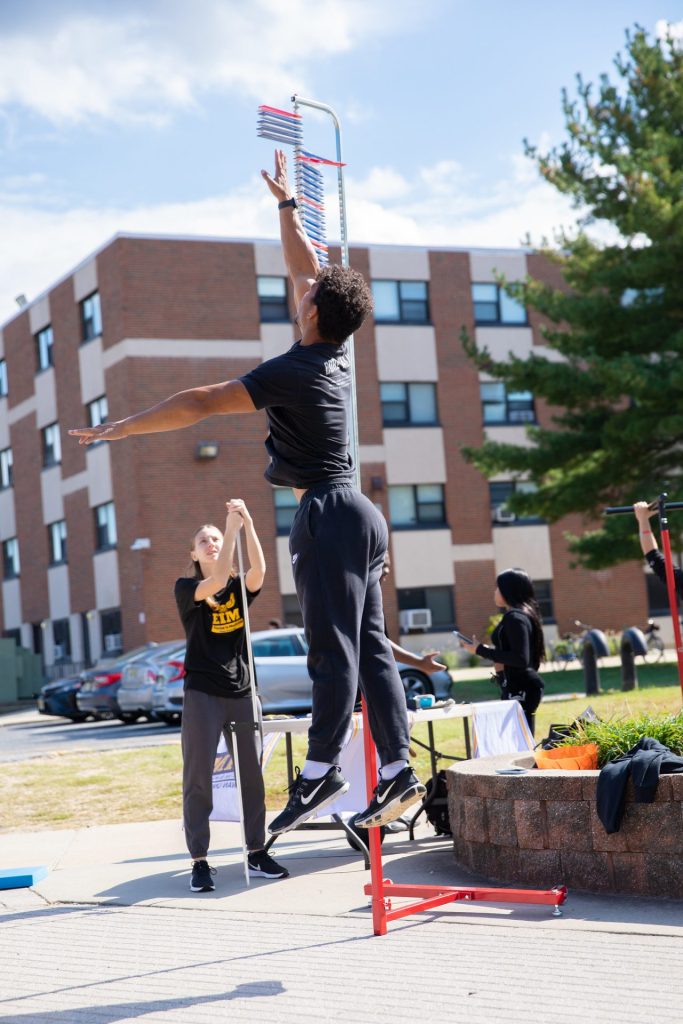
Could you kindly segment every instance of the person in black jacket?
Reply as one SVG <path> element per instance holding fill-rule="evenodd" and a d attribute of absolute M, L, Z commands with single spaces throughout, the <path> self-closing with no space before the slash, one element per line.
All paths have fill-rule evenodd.
<path fill-rule="evenodd" d="M 517 568 L 505 570 L 497 576 L 494 598 L 497 607 L 504 609 L 503 617 L 492 633 L 492 647 L 477 642 L 474 636 L 472 644 L 463 644 L 464 649 L 494 662 L 501 689 L 502 699 L 515 699 L 521 702 L 532 736 L 534 732 L 535 713 L 542 699 L 544 685 L 538 670 L 545 653 L 543 633 L 539 610 L 535 598 L 533 584 L 527 573 Z"/>
<path fill-rule="evenodd" d="M 657 514 L 657 508 L 651 508 L 647 502 L 641 501 L 634 504 L 634 512 L 639 528 L 639 537 L 642 551 L 650 567 L 662 582 L 666 585 L 665 559 L 658 547 L 655 536 L 651 528 L 650 517 Z M 679 597 L 683 598 L 683 571 L 674 566 L 674 577 L 676 589 Z"/>

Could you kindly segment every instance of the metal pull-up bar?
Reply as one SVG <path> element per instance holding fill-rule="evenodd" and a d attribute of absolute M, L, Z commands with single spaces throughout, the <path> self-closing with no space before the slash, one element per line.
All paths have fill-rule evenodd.
<path fill-rule="evenodd" d="M 667 493 L 661 493 L 657 499 L 649 503 L 649 508 L 657 511 L 658 515 L 663 554 L 665 562 L 665 571 L 668 596 L 674 634 L 680 686 L 683 696 L 683 648 L 679 617 L 678 603 L 670 541 L 668 521 L 668 511 L 683 510 L 683 502 L 667 502 Z M 606 508 L 602 511 L 604 516 L 633 513 L 633 506 L 615 506 Z"/>

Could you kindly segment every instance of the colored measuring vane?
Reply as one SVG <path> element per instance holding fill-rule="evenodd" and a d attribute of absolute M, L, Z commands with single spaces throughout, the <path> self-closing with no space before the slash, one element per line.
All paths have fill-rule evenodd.
<path fill-rule="evenodd" d="M 326 226 L 324 181 L 321 166 L 342 168 L 344 163 L 323 157 L 303 149 L 303 127 L 301 114 L 290 112 L 266 105 L 258 107 L 257 136 L 294 148 L 295 168 L 295 182 L 301 221 L 322 266 L 328 263 L 329 255 Z"/>

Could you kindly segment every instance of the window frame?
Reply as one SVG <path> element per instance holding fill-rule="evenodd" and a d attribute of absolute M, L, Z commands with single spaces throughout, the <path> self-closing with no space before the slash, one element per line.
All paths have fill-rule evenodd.
<path fill-rule="evenodd" d="M 381 325 L 403 325 L 414 326 L 431 324 L 430 313 L 429 280 L 410 280 L 386 278 L 376 278 L 371 281 L 371 286 L 374 290 L 374 284 L 393 284 L 396 288 L 396 303 L 397 313 L 396 317 L 374 314 L 375 323 Z M 409 287 L 419 285 L 424 286 L 425 295 L 423 299 L 411 298 L 402 294 L 403 286 Z M 419 303 L 424 305 L 424 317 L 417 318 L 406 315 L 410 303 Z"/>
<path fill-rule="evenodd" d="M 290 487 L 274 487 L 273 492 L 274 512 L 276 532 L 276 536 L 288 536 L 299 504 Z M 279 497 L 284 499 L 279 505 L 278 501 Z"/>
<path fill-rule="evenodd" d="M 439 425 L 437 393 L 436 383 L 431 381 L 410 381 L 406 382 L 392 381 L 380 381 L 380 403 L 382 415 L 382 424 L 384 428 L 403 427 L 431 427 Z M 413 404 L 411 388 L 428 387 L 432 388 L 434 416 L 433 420 L 414 420 L 413 415 Z M 385 415 L 385 406 L 401 404 L 405 406 L 406 416 L 399 420 L 387 419 Z M 404 398 L 400 401 L 395 399 L 387 400 L 382 399 L 382 387 L 400 387 L 404 388 Z"/>
<path fill-rule="evenodd" d="M 489 480 L 489 503 L 492 528 L 515 526 L 546 525 L 546 520 L 540 516 L 519 516 L 516 512 L 514 520 L 507 522 L 496 520 L 495 515 L 496 509 L 504 507 L 509 497 L 518 491 L 522 491 L 525 483 L 530 489 L 534 489 L 530 481 L 503 481 Z M 498 487 L 507 487 L 510 491 L 505 500 L 494 503 L 492 492 L 493 486 Z"/>
<path fill-rule="evenodd" d="M 49 369 L 54 367 L 54 337 L 52 324 L 48 324 L 34 335 L 36 346 L 36 373 L 42 373 Z M 49 339 L 45 343 L 44 338 L 49 335 Z M 44 354 L 47 360 L 42 359 Z"/>
<path fill-rule="evenodd" d="M 115 506 L 113 501 L 109 501 L 93 507 L 94 520 L 95 524 L 95 554 L 116 549 L 118 541 Z M 100 523 L 99 518 L 101 510 L 111 508 L 111 520 L 104 523 Z M 103 531 L 106 527 L 108 534 L 111 527 L 113 530 L 113 541 L 109 536 L 106 541 L 102 544 Z"/>
<path fill-rule="evenodd" d="M 515 427 L 538 424 L 535 399 L 533 392 L 525 392 L 529 395 L 528 404 L 531 417 L 526 419 L 518 418 L 511 418 L 511 405 L 516 402 L 521 404 L 522 400 L 510 396 L 523 394 L 523 392 L 508 391 L 506 383 L 502 381 L 480 381 L 479 384 L 482 415 L 482 423 L 484 427 L 514 426 Z M 502 387 L 504 394 L 501 400 L 485 399 L 483 393 L 483 389 L 490 386 Z M 504 406 L 504 419 L 492 420 L 486 417 L 486 406 Z"/>
<path fill-rule="evenodd" d="M 552 579 L 539 580 L 535 578 L 534 583 L 534 588 L 542 624 L 547 625 L 551 625 L 556 623 L 556 618 L 554 610 L 553 585 Z M 540 592 L 541 588 L 546 587 L 548 591 L 547 596 Z"/>
<path fill-rule="evenodd" d="M 291 316 L 289 304 L 289 290 L 287 277 L 278 275 L 257 275 L 256 280 L 259 311 L 259 322 L 264 323 L 291 323 Z M 259 286 L 262 281 L 281 281 L 285 290 L 281 298 L 261 294 Z M 263 315 L 270 305 L 273 311 L 271 315 Z"/>
<path fill-rule="evenodd" d="M 3 578 L 5 581 L 20 578 L 21 574 L 20 554 L 18 537 L 14 537 L 6 538 L 2 543 Z"/>
<path fill-rule="evenodd" d="M 525 327 L 529 327 L 528 309 L 505 292 L 497 282 L 483 281 L 472 281 L 470 291 L 474 322 L 476 326 Z M 511 320 L 503 319 L 502 312 L 501 294 L 504 294 L 507 300 L 514 303 L 524 310 L 524 320 Z M 490 287 L 496 289 L 495 300 L 474 299 L 474 287 Z M 496 306 L 496 319 L 482 318 L 477 315 L 477 306 L 486 304 Z"/>
<path fill-rule="evenodd" d="M 101 306 L 101 300 L 99 290 L 95 289 L 92 293 L 80 300 L 81 344 L 85 344 L 102 336 L 103 328 Z M 86 304 L 96 301 L 96 312 L 86 317 Z M 88 325 L 93 324 L 92 330 Z"/>
<path fill-rule="evenodd" d="M 7 490 L 14 486 L 13 461 L 13 451 L 10 445 L 7 448 L 0 450 L 0 491 Z"/>
<path fill-rule="evenodd" d="M 49 567 L 68 564 L 67 533 L 66 521 L 62 519 L 53 522 L 47 525 L 48 535 L 49 557 Z"/>
<path fill-rule="evenodd" d="M 0 358 L 0 398 L 4 398 L 8 396 L 9 388 L 7 364 L 7 360 L 4 358 Z"/>
<path fill-rule="evenodd" d="M 435 622 L 432 612 L 432 625 L 426 632 L 445 632 L 455 628 L 457 623 L 455 594 L 453 584 L 431 586 L 395 588 L 398 612 L 419 608 L 427 608 L 432 611 L 432 605 L 427 598 L 428 593 L 434 594 L 436 592 L 448 594 L 451 617 L 451 621 L 447 623 Z M 422 594 L 423 603 L 418 602 L 415 597 L 408 599 L 404 598 L 407 593 Z"/>
<path fill-rule="evenodd" d="M 44 426 L 41 431 L 43 461 L 42 462 L 42 469 L 48 469 L 60 465 L 62 461 L 62 455 L 61 438 L 58 420 Z M 54 431 L 56 442 L 56 446 L 54 443 L 48 444 L 48 431 Z M 48 457 L 50 450 L 53 453 L 51 457 Z"/>
<path fill-rule="evenodd" d="M 389 485 L 388 490 L 389 515 L 391 528 L 397 530 L 412 530 L 441 529 L 448 528 L 445 488 L 444 482 L 432 483 Z M 415 521 L 407 523 L 397 522 L 393 519 L 392 513 L 391 496 L 399 488 L 412 490 L 413 505 Z M 420 519 L 420 508 L 429 505 L 435 505 L 440 504 L 442 511 L 442 520 Z M 419 500 L 419 488 L 438 487 L 441 492 L 441 500 L 437 502 L 430 500 Z"/>

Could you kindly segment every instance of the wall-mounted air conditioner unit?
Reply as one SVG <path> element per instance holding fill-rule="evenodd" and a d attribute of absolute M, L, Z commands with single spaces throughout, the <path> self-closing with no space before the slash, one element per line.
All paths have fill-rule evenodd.
<path fill-rule="evenodd" d="M 113 652 L 120 651 L 122 646 L 122 634 L 109 634 L 104 636 L 104 648 L 106 652 Z"/>
<path fill-rule="evenodd" d="M 59 661 L 65 657 L 65 646 L 61 644 L 55 644 L 53 648 L 53 655 L 54 661 Z"/>
<path fill-rule="evenodd" d="M 399 621 L 401 630 L 405 632 L 413 630 L 426 630 L 432 627 L 432 617 L 431 610 L 426 608 L 414 609 L 404 610 L 399 613 Z"/>
<path fill-rule="evenodd" d="M 504 506 L 497 506 L 493 511 L 493 521 L 500 524 L 516 522 L 516 514 L 510 511 Z"/>

